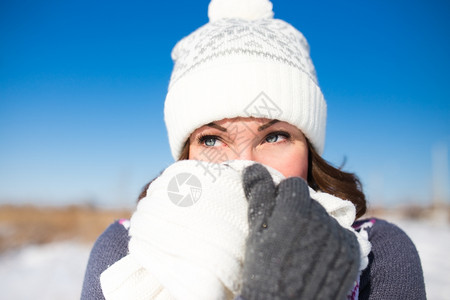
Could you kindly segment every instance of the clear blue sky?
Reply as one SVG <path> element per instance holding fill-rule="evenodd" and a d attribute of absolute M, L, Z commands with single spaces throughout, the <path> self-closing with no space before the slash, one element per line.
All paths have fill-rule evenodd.
<path fill-rule="evenodd" d="M 206 22 L 208 0 L 184 1 L 103 1 L 69 0 L 25 1 L 1 1 L 0 6 L 0 203 L 23 203 L 58 204 L 92 202 L 103 205 L 131 206 L 143 185 L 173 161 L 170 154 L 163 117 L 163 104 L 172 66 L 170 51 L 178 40 Z M 309 1 L 273 0 L 275 16 L 289 22 L 304 33 L 311 46 L 311 53 L 328 106 L 327 142 L 324 157 L 338 166 L 345 160 L 345 169 L 359 174 L 371 203 L 424 203 L 431 199 L 433 182 L 432 149 L 448 149 L 450 142 L 450 2 L 446 0 Z M 441 158 L 438 162 L 444 174 L 449 162 Z M 448 192 L 448 176 L 441 185 Z"/>

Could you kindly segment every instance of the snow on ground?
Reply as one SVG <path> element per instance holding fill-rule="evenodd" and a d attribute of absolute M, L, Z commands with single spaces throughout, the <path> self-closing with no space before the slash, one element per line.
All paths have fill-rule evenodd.
<path fill-rule="evenodd" d="M 450 249 L 450 225 L 439 222 L 431 222 L 399 221 L 392 222 L 404 230 L 414 242 L 416 246 L 420 256 L 423 268 L 427 294 L 427 298 L 431 300 L 450 299 L 450 260 L 448 257 L 448 249 Z"/>
<path fill-rule="evenodd" d="M 80 299 L 81 289 L 85 269 L 91 246 L 74 242 L 61 242 L 57 243 L 49 244 L 38 246 L 27 246 L 20 250 L 11 251 L 0 256 L 0 283 L 1 299 L 10 300 L 28 300 L 32 299 L 47 300 L 59 299 L 64 300 Z"/>
<path fill-rule="evenodd" d="M 56 243 L 38 246 L 28 246 L 19 250 L 11 251 L 0 256 L 0 283 L 1 299 L 10 300 L 34 299 L 47 300 L 68 300 L 80 298 L 81 287 L 85 269 L 91 246 L 74 242 L 60 242 Z M 411 238 L 415 243 L 420 254 L 424 271 L 428 298 L 434 300 L 447 299 L 450 294 L 450 261 L 447 256 L 450 245 L 450 225 L 436 224 L 430 222 L 396 221 L 394 223 L 401 227 Z"/>

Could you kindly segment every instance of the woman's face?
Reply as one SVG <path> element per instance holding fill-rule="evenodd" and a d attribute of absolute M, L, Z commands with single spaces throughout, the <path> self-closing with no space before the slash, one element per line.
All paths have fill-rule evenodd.
<path fill-rule="evenodd" d="M 229 160 L 251 160 L 271 167 L 279 171 L 286 177 L 290 177 L 297 176 L 307 180 L 308 164 L 308 149 L 305 137 L 301 131 L 294 126 L 282 121 L 259 118 L 247 118 L 239 117 L 231 119 L 225 119 L 202 126 L 193 132 L 190 137 L 189 154 L 189 159 L 192 159 L 217 163 Z"/>

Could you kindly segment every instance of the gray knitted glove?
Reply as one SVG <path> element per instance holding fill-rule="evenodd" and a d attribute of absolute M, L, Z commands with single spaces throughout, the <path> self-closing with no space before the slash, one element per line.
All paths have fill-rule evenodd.
<path fill-rule="evenodd" d="M 249 203 L 248 215 L 250 230 L 247 241 L 244 265 L 242 296 L 245 300 L 286 299 L 344 299 L 357 277 L 359 266 L 359 246 L 355 234 L 340 226 L 335 219 L 328 215 L 324 208 L 317 202 L 310 198 L 307 184 L 303 179 L 296 177 L 285 179 L 276 187 L 269 173 L 262 165 L 254 164 L 244 170 L 243 177 L 244 190 Z"/>

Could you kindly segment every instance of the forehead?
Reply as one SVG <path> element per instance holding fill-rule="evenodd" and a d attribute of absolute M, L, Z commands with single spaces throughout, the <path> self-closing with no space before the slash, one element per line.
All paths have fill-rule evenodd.
<path fill-rule="evenodd" d="M 229 129 L 241 127 L 256 128 L 260 131 L 275 124 L 284 125 L 285 128 L 289 128 L 296 129 L 296 127 L 286 122 L 273 119 L 262 118 L 244 117 L 238 117 L 234 118 L 229 118 L 216 121 L 206 124 L 195 130 L 193 133 L 214 128 L 218 129 L 222 131 L 226 131 Z"/>
<path fill-rule="evenodd" d="M 248 132 L 255 134 L 260 131 L 280 121 L 262 118 L 240 117 L 234 118 L 224 119 L 212 122 L 204 125 L 194 131 L 191 135 L 201 134 L 206 131 L 211 131 L 209 130 L 215 129 L 225 133 L 234 134 Z"/>
<path fill-rule="evenodd" d="M 276 121 L 278 120 L 263 118 L 243 117 L 237 117 L 235 118 L 228 118 L 212 122 L 212 123 L 223 126 L 231 125 L 236 124 L 234 125 L 243 124 L 252 124 L 261 125 Z M 207 123 L 206 126 L 208 125 Z"/>

